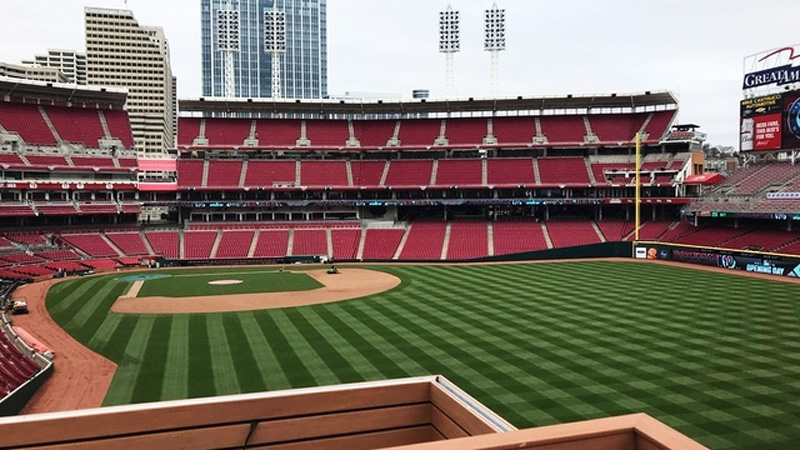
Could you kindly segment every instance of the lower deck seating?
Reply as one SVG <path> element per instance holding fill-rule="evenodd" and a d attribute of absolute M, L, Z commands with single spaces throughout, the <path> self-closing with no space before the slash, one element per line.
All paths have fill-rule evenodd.
<path fill-rule="evenodd" d="M 331 238 L 333 257 L 336 260 L 351 260 L 356 259 L 357 254 L 362 232 L 361 230 L 335 229 L 331 231 Z"/>
<path fill-rule="evenodd" d="M 547 228 L 552 243 L 555 248 L 569 247 L 600 243 L 600 238 L 595 231 L 592 222 L 588 221 L 548 221 Z"/>
<path fill-rule="evenodd" d="M 188 231 L 184 233 L 184 255 L 186 259 L 207 259 L 211 257 L 211 252 L 218 234 L 213 231 Z"/>
<path fill-rule="evenodd" d="M 390 260 L 394 256 L 406 230 L 398 228 L 390 229 L 367 229 L 362 256 L 363 260 Z"/>
<path fill-rule="evenodd" d="M 408 232 L 408 236 L 404 247 L 398 258 L 402 260 L 440 260 L 445 237 L 446 223 L 442 222 L 418 222 L 412 224 Z"/>
<path fill-rule="evenodd" d="M 179 235 L 177 231 L 152 231 L 144 233 L 146 238 L 155 252 L 169 259 L 177 259 L 179 256 Z"/>
<path fill-rule="evenodd" d="M 91 257 L 100 257 L 119 256 L 117 252 L 98 234 L 68 234 L 62 235 L 62 239 L 70 245 L 80 250 Z"/>
<path fill-rule="evenodd" d="M 447 260 L 459 260 L 479 258 L 488 256 L 488 231 L 486 222 L 453 222 L 451 225 L 450 235 L 448 243 Z"/>
<path fill-rule="evenodd" d="M 289 232 L 288 230 L 261 230 L 258 235 L 253 257 L 258 258 L 281 258 L 287 255 Z"/>
<path fill-rule="evenodd" d="M 294 230 L 293 248 L 292 255 L 327 255 L 329 254 L 327 242 L 327 238 L 325 230 L 312 229 L 310 230 Z"/>
<path fill-rule="evenodd" d="M 254 235 L 254 231 L 250 230 L 242 230 L 240 231 L 223 231 L 221 238 L 220 243 L 215 256 L 217 258 L 246 258 L 248 254 Z"/>
<path fill-rule="evenodd" d="M 106 235 L 112 243 L 113 242 L 125 255 L 145 255 L 149 253 L 143 241 L 139 232 L 126 232 L 122 233 L 106 233 Z"/>
<path fill-rule="evenodd" d="M 542 224 L 530 221 L 521 221 L 517 222 L 493 222 L 494 255 L 499 255 L 519 253 L 533 251 L 546 250 L 548 246 L 542 230 Z"/>

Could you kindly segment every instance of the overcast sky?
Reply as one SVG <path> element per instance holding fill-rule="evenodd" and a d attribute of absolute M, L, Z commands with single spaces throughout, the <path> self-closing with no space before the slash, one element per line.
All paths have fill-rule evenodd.
<path fill-rule="evenodd" d="M 506 10 L 507 50 L 500 55 L 500 96 L 613 93 L 671 90 L 680 97 L 680 122 L 698 123 L 713 144 L 738 146 L 738 103 L 741 98 L 742 61 L 745 56 L 768 49 L 800 42 L 796 29 L 800 8 L 798 0 L 560 0 L 498 0 L 498 5 Z M 446 9 L 448 0 L 328 0 L 328 46 L 329 94 L 334 95 L 348 91 L 394 93 L 408 97 L 414 88 L 430 89 L 432 97 L 445 95 L 445 57 L 438 53 L 438 11 Z M 13 63 L 51 48 L 68 48 L 84 51 L 83 6 L 125 8 L 125 0 L 2 0 L 3 23 L 0 29 L 0 60 Z M 162 25 L 170 42 L 173 71 L 178 77 L 179 97 L 198 97 L 201 93 L 200 24 L 200 0 L 128 0 L 128 5 L 141 25 Z M 483 51 L 483 10 L 491 6 L 492 0 L 451 0 L 452 7 L 461 12 L 461 52 L 455 56 L 455 83 L 457 96 L 487 97 L 490 93 L 489 55 Z"/>

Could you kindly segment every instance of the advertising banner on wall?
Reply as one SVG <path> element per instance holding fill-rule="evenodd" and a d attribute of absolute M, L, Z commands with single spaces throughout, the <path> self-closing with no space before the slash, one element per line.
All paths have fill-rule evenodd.
<path fill-rule="evenodd" d="M 635 246 L 635 258 L 645 259 L 671 261 L 717 267 L 732 270 L 740 270 L 755 273 L 769 274 L 777 276 L 800 277 L 800 258 L 787 257 L 731 250 L 713 249 L 699 247 L 677 246 L 667 244 L 638 242 Z"/>
<path fill-rule="evenodd" d="M 800 148 L 800 91 L 792 91 L 783 95 L 783 108 L 782 149 L 796 149 Z"/>

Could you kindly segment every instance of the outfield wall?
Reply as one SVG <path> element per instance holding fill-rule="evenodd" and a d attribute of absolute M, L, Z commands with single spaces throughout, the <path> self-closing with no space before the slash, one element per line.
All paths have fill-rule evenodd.
<path fill-rule="evenodd" d="M 716 267 L 727 269 L 795 278 L 800 277 L 800 257 L 788 255 L 745 250 L 738 250 L 647 241 L 638 241 L 633 244 L 633 258 L 670 261 Z"/>
<path fill-rule="evenodd" d="M 616 241 L 581 246 L 551 249 L 539 251 L 510 254 L 481 258 L 473 261 L 488 262 L 504 262 L 559 259 L 596 258 L 623 257 L 627 258 L 631 256 L 632 252 L 632 243 Z"/>

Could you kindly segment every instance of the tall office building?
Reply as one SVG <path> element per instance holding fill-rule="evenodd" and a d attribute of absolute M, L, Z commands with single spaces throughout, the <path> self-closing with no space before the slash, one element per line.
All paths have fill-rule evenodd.
<path fill-rule="evenodd" d="M 286 30 L 286 52 L 280 56 L 281 94 L 282 98 L 327 98 L 327 35 L 326 0 L 201 0 L 202 58 L 203 96 L 224 97 L 225 87 L 225 56 L 217 47 L 217 11 L 226 9 L 229 1 L 233 10 L 239 11 L 239 49 L 234 55 L 234 75 L 235 93 L 237 97 L 271 97 L 271 55 L 265 52 L 264 37 L 264 12 L 275 9 L 285 12 Z"/>
<path fill-rule="evenodd" d="M 169 49 L 162 27 L 140 26 L 130 10 L 91 8 L 85 8 L 87 83 L 93 85 L 124 87 L 128 89 L 127 109 L 137 151 L 148 153 L 161 153 L 174 146 L 174 135 L 176 115 L 175 87 L 176 81 L 171 72 Z"/>
<path fill-rule="evenodd" d="M 80 85 L 87 85 L 86 70 L 86 55 L 73 50 L 55 49 L 48 49 L 46 54 L 35 55 L 33 59 L 27 60 L 23 60 L 21 64 L 33 67 L 52 68 L 60 70 L 66 77 L 69 83 L 74 83 Z"/>

